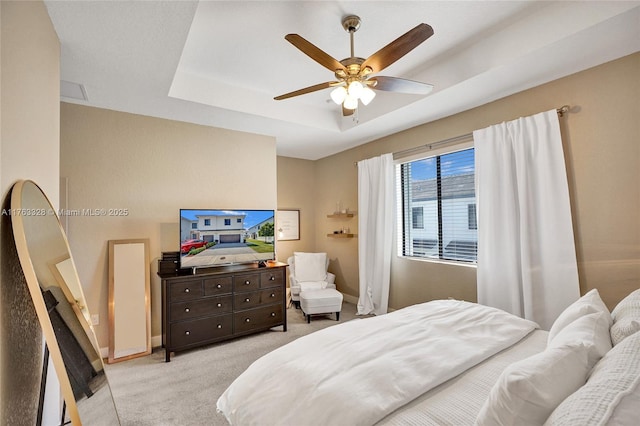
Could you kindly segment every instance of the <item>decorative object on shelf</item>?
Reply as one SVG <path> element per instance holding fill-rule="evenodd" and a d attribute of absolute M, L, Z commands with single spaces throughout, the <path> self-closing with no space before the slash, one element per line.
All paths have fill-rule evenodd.
<path fill-rule="evenodd" d="M 278 241 L 296 240 L 300 240 L 300 210 L 294 209 L 277 210 L 277 237 Z"/>
<path fill-rule="evenodd" d="M 355 234 L 350 233 L 350 227 L 343 225 L 339 230 L 335 230 L 332 234 L 327 234 L 328 237 L 337 238 L 354 238 Z M 340 212 L 332 214 L 328 214 L 326 218 L 337 219 L 349 219 L 354 217 L 355 212 L 349 212 L 348 209 L 343 209 L 344 212 Z"/>

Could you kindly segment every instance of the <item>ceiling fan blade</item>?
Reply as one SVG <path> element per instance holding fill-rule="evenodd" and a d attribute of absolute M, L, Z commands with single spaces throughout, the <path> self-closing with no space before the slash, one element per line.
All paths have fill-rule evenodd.
<path fill-rule="evenodd" d="M 346 116 L 350 116 L 353 115 L 355 110 L 351 109 L 348 109 L 343 106 L 342 107 L 342 115 L 346 117 Z"/>
<path fill-rule="evenodd" d="M 415 48 L 434 34 L 432 27 L 425 23 L 421 23 L 414 28 L 387 45 L 366 59 L 362 65 L 362 69 L 367 66 L 371 67 L 374 73 L 377 73 L 390 65 Z"/>
<path fill-rule="evenodd" d="M 321 65 L 333 72 L 339 69 L 344 69 L 344 66 L 338 61 L 302 37 L 296 34 L 289 34 L 284 37 L 288 41 L 312 59 Z"/>
<path fill-rule="evenodd" d="M 416 81 L 392 77 L 382 76 L 377 76 L 369 79 L 368 81 L 376 81 L 376 84 L 372 86 L 375 90 L 388 91 L 409 94 L 425 95 L 431 92 L 433 88 L 433 85 Z"/>
<path fill-rule="evenodd" d="M 275 100 L 281 100 L 301 95 L 317 91 L 334 86 L 342 83 L 335 81 L 330 82 L 326 82 L 318 84 L 301 89 L 281 95 L 273 98 Z"/>

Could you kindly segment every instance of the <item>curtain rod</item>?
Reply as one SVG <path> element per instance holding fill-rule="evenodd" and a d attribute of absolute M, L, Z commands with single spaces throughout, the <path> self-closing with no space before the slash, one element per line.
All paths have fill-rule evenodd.
<path fill-rule="evenodd" d="M 410 154 L 414 152 L 422 150 L 426 148 L 430 150 L 436 147 L 455 143 L 464 141 L 473 137 L 473 133 L 469 133 L 462 135 L 458 136 L 435 142 L 404 150 L 393 153 L 394 159 L 401 158 Z M 569 105 L 564 105 L 561 107 L 556 109 L 557 114 L 561 117 L 568 113 L 570 108 Z"/>
<path fill-rule="evenodd" d="M 426 148 L 430 150 L 436 147 L 440 146 L 464 141 L 473 137 L 473 133 L 468 133 L 466 134 L 450 138 L 435 142 L 422 145 L 393 153 L 394 159 L 402 158 L 408 155 L 425 149 Z M 570 105 L 564 105 L 561 107 L 556 109 L 557 114 L 562 117 L 570 111 Z M 357 166 L 357 161 L 353 164 Z"/>

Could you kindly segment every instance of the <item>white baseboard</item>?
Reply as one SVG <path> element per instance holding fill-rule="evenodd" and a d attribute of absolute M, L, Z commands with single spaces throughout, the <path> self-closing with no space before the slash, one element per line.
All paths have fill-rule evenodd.
<path fill-rule="evenodd" d="M 343 293 L 343 300 L 349 303 L 351 303 L 357 305 L 358 301 L 358 297 L 346 294 Z"/>
<path fill-rule="evenodd" d="M 158 336 L 152 336 L 151 340 L 151 344 L 152 348 L 161 347 L 162 345 L 162 336 L 160 335 L 156 335 Z"/>

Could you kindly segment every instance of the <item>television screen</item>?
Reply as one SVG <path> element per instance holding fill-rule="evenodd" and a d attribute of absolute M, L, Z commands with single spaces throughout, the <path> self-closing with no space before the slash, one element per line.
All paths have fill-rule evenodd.
<path fill-rule="evenodd" d="M 181 268 L 198 268 L 243 263 L 257 262 L 275 259 L 274 216 L 274 210 L 233 210 L 211 209 L 204 210 L 188 209 L 180 209 L 180 262 Z"/>

